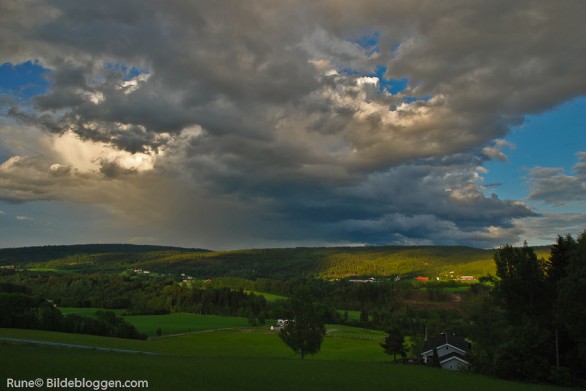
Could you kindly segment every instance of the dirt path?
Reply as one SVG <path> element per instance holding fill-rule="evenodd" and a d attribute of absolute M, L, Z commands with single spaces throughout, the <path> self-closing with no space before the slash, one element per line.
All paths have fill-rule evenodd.
<path fill-rule="evenodd" d="M 108 348 L 98 347 L 86 345 L 82 345 L 62 343 L 43 341 L 24 339 L 8 338 L 0 337 L 0 341 L 15 343 L 19 343 L 32 344 L 54 346 L 54 347 L 71 348 L 89 350 L 103 351 L 123 353 L 138 354 L 156 355 L 160 355 L 160 353 L 140 351 L 122 349 Z"/>

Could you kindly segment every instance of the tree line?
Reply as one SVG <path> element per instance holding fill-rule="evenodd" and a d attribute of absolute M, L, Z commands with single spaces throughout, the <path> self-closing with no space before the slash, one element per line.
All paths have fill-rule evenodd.
<path fill-rule="evenodd" d="M 385 330 L 392 326 L 399 326 L 406 335 L 412 335 L 419 340 L 423 338 L 426 321 L 430 330 L 440 331 L 457 323 L 462 323 L 463 314 L 442 308 L 422 308 L 407 303 L 411 300 L 418 302 L 444 303 L 450 299 L 442 290 L 454 283 L 428 284 L 424 292 L 409 281 L 395 282 L 391 280 L 374 283 L 353 283 L 346 280 L 331 281 L 299 278 L 284 280 L 261 278 L 254 280 L 231 277 L 224 277 L 208 282 L 193 280 L 187 282 L 168 276 L 125 275 L 94 273 L 56 273 L 4 270 L 0 271 L 0 283 L 5 282 L 25 287 L 34 295 L 48 299 L 60 307 L 87 307 L 125 310 L 126 314 L 164 314 L 172 312 L 179 312 L 248 317 L 253 324 L 263 324 L 266 319 L 286 318 L 289 311 L 289 304 L 286 300 L 267 302 L 262 295 L 256 295 L 251 291 L 258 291 L 290 297 L 300 288 L 307 289 L 314 301 L 318 303 L 325 322 Z M 359 319 L 348 316 L 348 311 L 360 311 L 361 315 Z M 464 301 L 468 295 L 463 293 Z"/>
<path fill-rule="evenodd" d="M 533 249 L 527 246 L 517 247 L 506 245 L 499 249 L 494 256 L 497 272 L 494 288 L 472 316 L 473 325 L 470 336 L 474 342 L 473 368 L 479 372 L 505 378 L 538 381 L 548 381 L 570 385 L 582 384 L 586 378 L 586 311 L 582 304 L 586 291 L 586 231 L 576 239 L 569 235 L 558 237 L 547 260 L 537 258 Z"/>
<path fill-rule="evenodd" d="M 19 292 L 22 288 L 12 287 L 8 284 L 3 284 L 2 288 L 11 293 L 0 292 L 0 328 L 12 328 L 35 329 L 76 333 L 135 339 L 146 339 L 146 335 L 138 332 L 136 328 L 111 311 L 97 311 L 94 317 L 82 316 L 74 314 L 63 315 L 53 304 L 42 298 L 32 296 L 28 294 Z"/>

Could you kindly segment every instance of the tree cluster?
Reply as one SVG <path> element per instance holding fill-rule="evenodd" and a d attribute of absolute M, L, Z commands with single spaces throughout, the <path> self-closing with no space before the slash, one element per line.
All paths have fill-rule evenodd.
<path fill-rule="evenodd" d="M 2 278 L 4 283 L 26 287 L 35 296 L 49 299 L 59 306 L 64 307 L 89 307 L 115 309 L 123 309 L 134 308 L 138 309 L 143 313 L 165 313 L 164 304 L 161 299 L 163 287 L 175 283 L 173 279 L 163 278 L 150 278 L 145 276 L 125 277 L 117 275 L 98 273 L 87 274 L 81 273 L 53 273 L 28 271 L 6 273 Z"/>
<path fill-rule="evenodd" d="M 241 289 L 219 288 L 197 288 L 176 284 L 167 286 L 163 290 L 163 294 L 166 306 L 171 312 L 188 312 L 202 314 L 209 314 L 229 316 L 258 317 L 264 318 L 268 308 L 268 304 L 264 297 L 245 292 Z"/>
<path fill-rule="evenodd" d="M 312 301 L 312 297 L 307 290 L 301 290 L 290 299 L 290 317 L 286 324 L 279 332 L 279 336 L 295 353 L 299 354 L 302 360 L 308 354 L 312 355 L 319 352 L 323 339 L 326 333 L 323 316 L 320 312 L 319 307 Z"/>
<path fill-rule="evenodd" d="M 95 317 L 83 316 L 72 314 L 64 315 L 50 303 L 46 300 L 21 293 L 0 293 L 0 327 L 11 328 L 37 329 L 106 336 L 135 339 L 146 339 L 146 335 L 139 332 L 131 325 L 111 311 L 98 311 Z"/>
<path fill-rule="evenodd" d="M 474 340 L 474 368 L 481 372 L 506 378 L 539 381 L 549 381 L 565 384 L 578 384 L 586 378 L 586 311 L 580 303 L 586 295 L 586 232 L 576 240 L 570 236 L 559 236 L 551 249 L 549 260 L 539 260 L 529 246 L 519 248 L 506 245 L 497 251 L 494 258 L 497 269 L 497 279 L 491 296 L 477 310 L 472 319 L 474 323 L 471 336 Z"/>
<path fill-rule="evenodd" d="M 385 337 L 384 342 L 380 344 L 386 354 L 393 356 L 393 361 L 396 361 L 396 357 L 398 353 L 402 357 L 406 357 L 406 352 L 405 339 L 400 330 L 396 327 L 392 327 L 387 331 L 388 335 Z"/>

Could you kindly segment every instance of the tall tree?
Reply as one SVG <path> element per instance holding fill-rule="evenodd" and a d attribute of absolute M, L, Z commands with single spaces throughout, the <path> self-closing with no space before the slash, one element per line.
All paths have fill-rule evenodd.
<path fill-rule="evenodd" d="M 497 275 L 500 279 L 496 287 L 497 298 L 500 299 L 510 315 L 511 320 L 515 320 L 522 321 L 522 318 L 527 316 L 533 318 L 544 314 L 540 307 L 544 304 L 542 299 L 545 293 L 545 271 L 544 266 L 537 258 L 532 248 L 525 245 L 522 248 L 505 245 L 495 253 L 494 258 L 497 270 Z"/>
<path fill-rule="evenodd" d="M 575 304 L 578 298 L 586 296 L 586 233 L 576 241 L 570 236 L 558 236 L 556 243 L 551 250 L 549 263 L 541 262 L 530 247 L 515 248 L 507 245 L 499 249 L 495 255 L 498 280 L 495 287 L 496 301 L 505 310 L 510 326 L 509 333 L 502 335 L 500 340 L 490 341 L 496 348 L 491 350 L 484 347 L 487 359 L 492 352 L 493 373 L 501 377 L 530 379 L 542 381 L 551 380 L 570 384 L 566 375 L 570 373 L 583 377 L 586 361 L 586 313 L 581 306 Z"/>
<path fill-rule="evenodd" d="M 586 231 L 579 236 L 575 246 L 571 252 L 569 258 L 569 262 L 566 268 L 567 276 L 561 279 L 558 284 L 559 290 L 557 305 L 559 318 L 573 342 L 572 348 L 567 354 L 573 358 L 567 361 L 567 365 L 571 366 L 575 373 L 582 378 L 586 378 L 586 311 L 581 303 L 586 294 Z"/>
<path fill-rule="evenodd" d="M 550 254 L 549 265 L 547 275 L 548 282 L 555 284 L 567 275 L 566 267 L 570 264 L 570 258 L 571 254 L 575 249 L 577 245 L 576 240 L 570 235 L 558 236 L 555 244 L 551 247 Z"/>
<path fill-rule="evenodd" d="M 560 367 L 569 367 L 573 365 L 577 362 L 575 355 L 576 348 L 576 344 L 568 334 L 568 324 L 562 319 L 565 315 L 564 310 L 566 306 L 560 299 L 560 288 L 567 284 L 568 280 L 568 268 L 572 263 L 572 258 L 575 254 L 577 246 L 576 240 L 570 235 L 563 236 L 558 235 L 555 244 L 551 246 L 546 279 L 546 287 L 548 291 L 546 299 L 548 307 L 547 312 L 550 316 L 546 318 L 546 324 L 543 325 L 554 331 L 555 349 L 555 361 L 556 371 L 560 373 Z"/>
<path fill-rule="evenodd" d="M 402 356 L 405 355 L 405 341 L 404 337 L 396 327 L 393 327 L 388 330 L 388 334 L 385 338 L 384 342 L 380 344 L 386 354 L 393 355 L 393 361 L 396 361 L 396 355 L 399 354 Z"/>
<path fill-rule="evenodd" d="M 279 333 L 280 338 L 296 353 L 300 354 L 302 359 L 308 354 L 312 355 L 319 352 L 325 333 L 325 327 L 324 322 L 317 307 L 313 302 L 308 290 L 302 289 L 297 292 L 291 299 L 291 311 L 292 319 L 288 321 Z"/>

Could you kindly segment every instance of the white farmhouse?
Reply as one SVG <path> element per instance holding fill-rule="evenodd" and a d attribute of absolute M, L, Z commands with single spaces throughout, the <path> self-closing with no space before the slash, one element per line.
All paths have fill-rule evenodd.
<path fill-rule="evenodd" d="M 422 355 L 424 363 L 430 363 L 433 359 L 433 350 L 436 348 L 441 368 L 446 369 L 457 370 L 466 369 L 470 364 L 466 357 L 471 351 L 471 347 L 464 337 L 443 333 L 438 336 L 427 340 L 424 345 Z"/>

